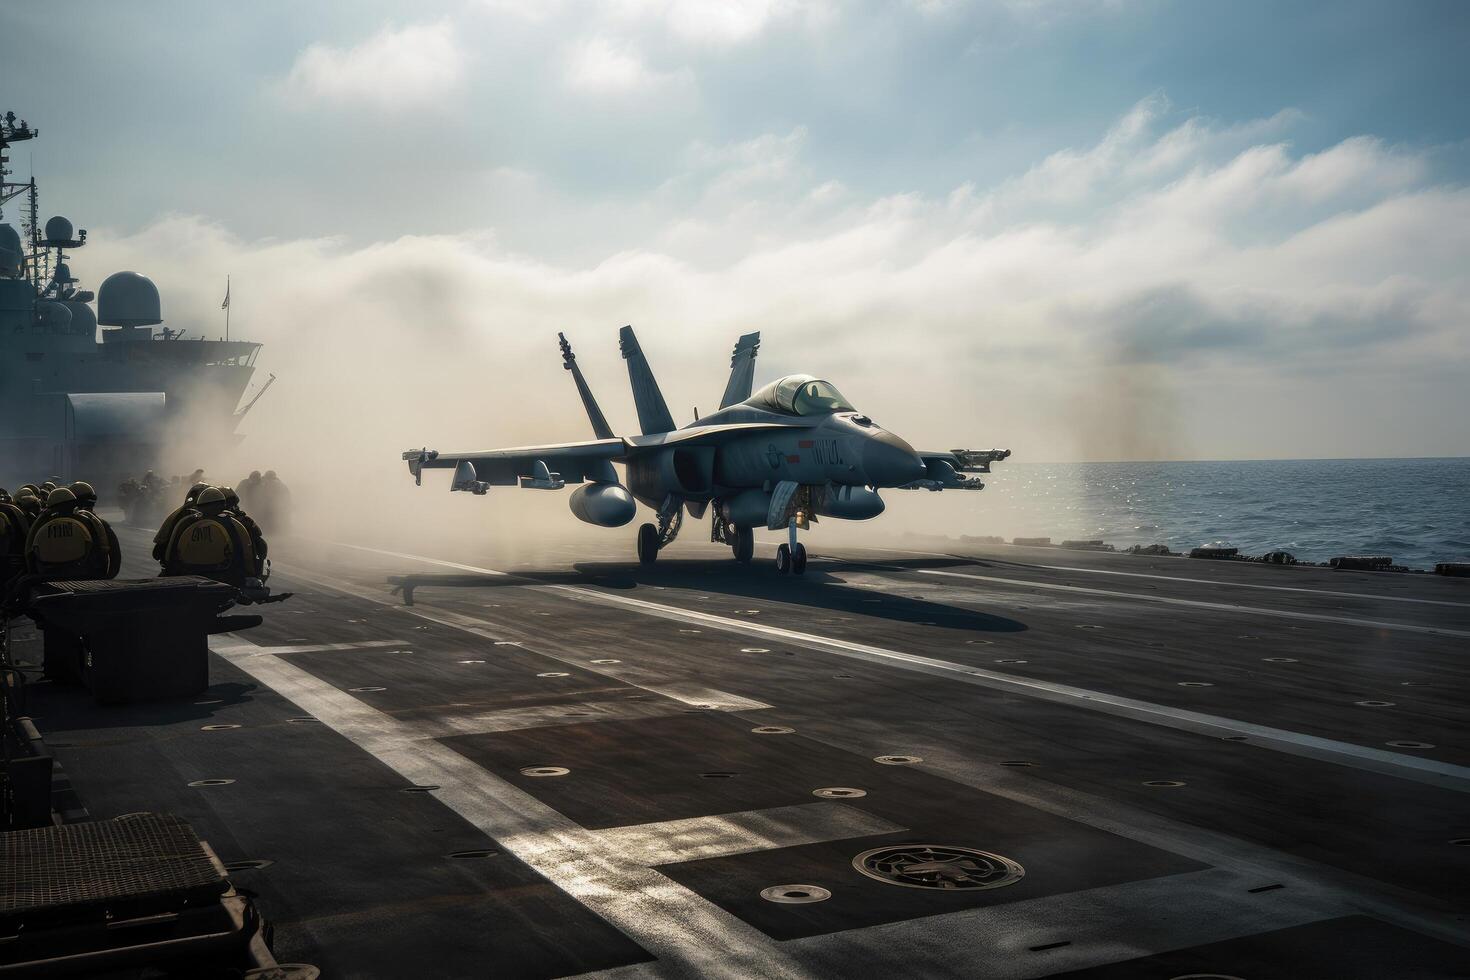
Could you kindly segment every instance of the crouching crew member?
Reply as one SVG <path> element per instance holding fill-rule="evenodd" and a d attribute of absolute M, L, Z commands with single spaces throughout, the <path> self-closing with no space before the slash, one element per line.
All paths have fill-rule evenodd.
<path fill-rule="evenodd" d="M 17 492 L 13 501 L 24 511 L 30 523 L 34 523 L 44 506 L 39 487 L 33 484 L 24 484 Z"/>
<path fill-rule="evenodd" d="M 268 545 L 258 524 L 246 513 L 240 497 L 232 487 L 224 486 L 219 488 L 226 498 L 226 507 L 248 532 L 252 545 L 257 564 L 257 577 L 264 581 L 268 576 Z"/>
<path fill-rule="evenodd" d="M 109 522 L 95 515 L 95 506 L 97 502 L 97 494 L 92 485 L 84 481 L 78 481 L 71 484 L 70 489 L 77 499 L 77 509 L 86 511 L 92 514 L 105 530 L 110 557 L 106 578 L 114 579 L 120 570 L 121 550 L 119 541 Z"/>
<path fill-rule="evenodd" d="M 44 509 L 29 530 L 25 546 L 26 572 L 48 579 L 91 579 L 110 578 L 116 574 L 118 562 L 114 543 L 116 539 L 102 520 L 89 510 L 79 507 L 76 495 L 68 487 L 59 487 L 49 492 Z"/>
<path fill-rule="evenodd" d="M 247 579 L 259 579 L 261 562 L 256 556 L 250 533 L 233 512 L 229 511 L 224 493 L 216 487 L 207 487 L 198 494 L 193 506 L 184 512 L 174 524 L 163 558 L 163 576 L 200 575 L 243 589 Z"/>
<path fill-rule="evenodd" d="M 0 487 L 0 587 L 24 571 L 25 565 L 25 543 L 31 522 L 30 518 L 22 508 L 14 502 L 8 492 Z"/>
<path fill-rule="evenodd" d="M 174 529 L 179 520 L 194 506 L 200 493 L 209 487 L 206 483 L 196 482 L 190 488 L 182 504 L 168 515 L 161 523 L 154 539 L 152 555 L 156 561 L 163 562 Z"/>

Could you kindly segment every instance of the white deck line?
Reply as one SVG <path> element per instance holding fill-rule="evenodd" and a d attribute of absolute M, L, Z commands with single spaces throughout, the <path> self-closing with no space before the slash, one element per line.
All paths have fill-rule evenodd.
<path fill-rule="evenodd" d="M 691 861 L 808 844 L 901 832 L 907 829 L 871 813 L 839 803 L 815 801 L 811 803 L 608 828 L 597 831 L 606 844 L 649 866 Z"/>
<path fill-rule="evenodd" d="M 364 641 L 294 645 L 255 646 L 248 644 L 241 644 L 250 648 L 249 654 L 263 656 L 268 655 L 279 656 L 323 652 L 343 652 L 381 649 L 386 648 L 410 648 L 414 645 L 412 640 L 369 640 Z"/>
<path fill-rule="evenodd" d="M 415 728 L 379 711 L 279 657 L 249 655 L 239 643 L 211 642 L 216 653 L 340 734 L 411 783 L 438 785 L 432 795 L 555 885 L 616 927 L 669 967 L 693 976 L 794 977 L 809 975 L 773 941 L 699 895 L 640 863 L 642 859 L 609 845 L 598 832 L 584 829 L 542 802 L 445 745 L 420 739 Z"/>
<path fill-rule="evenodd" d="M 660 618 L 699 624 L 727 631 L 783 640 L 821 651 L 953 679 L 992 689 L 1075 706 L 1178 730 L 1217 736 L 1246 735 L 1254 746 L 1411 780 L 1458 792 L 1470 792 L 1470 768 L 1413 756 L 1051 682 L 979 668 L 870 645 L 705 613 L 579 586 L 528 584 L 525 588 L 564 594 L 580 600 L 622 607 Z M 507 573 L 403 553 L 379 552 L 391 556 L 486 574 Z M 1102 591 L 1066 586 L 1051 587 L 1084 593 Z M 1221 604 L 1220 609 L 1248 612 L 1252 609 Z M 1126 598 L 1159 599 L 1127 593 L 1115 593 Z M 355 587 L 344 591 L 372 596 Z M 419 615 L 418 607 L 404 607 L 406 611 Z M 378 549 L 353 546 L 370 552 Z"/>
<path fill-rule="evenodd" d="M 931 569 L 893 569 L 899 573 L 909 573 L 992 582 L 1013 586 L 1158 603 L 1169 605 L 1292 619 L 1461 638 L 1470 638 L 1470 631 L 1387 621 L 1368 620 L 1351 617 L 1206 601 L 1041 582 L 997 576 L 954 572 Z"/>
<path fill-rule="evenodd" d="M 1039 564 L 1011 559 L 995 559 L 1010 565 L 1083 574 L 1092 574 L 1151 579 L 1232 588 L 1244 588 L 1344 598 L 1432 605 L 1460 608 L 1470 608 L 1470 602 L 1462 602 L 1377 594 L 1316 589 L 1268 584 L 1197 578 L 1107 569 Z M 968 554 L 961 552 L 937 552 L 895 548 L 878 548 L 839 544 L 840 551 L 863 551 L 881 554 L 901 554 L 952 559 L 983 561 L 989 560 L 989 556 Z M 851 561 L 838 555 L 812 555 L 812 560 Z M 774 548 L 784 542 L 762 538 L 757 542 Z M 1276 566 L 1271 571 L 1279 571 L 1295 566 Z"/>
<path fill-rule="evenodd" d="M 1190 578 L 1149 573 L 1065 566 L 1025 564 L 1025 567 L 1033 567 L 1067 572 L 1141 578 L 1232 588 L 1242 588 L 1342 598 L 1418 604 L 1470 609 L 1470 602 L 1462 602 L 1401 596 L 1316 589 L 1287 586 L 1219 580 Z"/>
<path fill-rule="evenodd" d="M 1470 631 L 1390 621 L 1368 620 L 1359 618 L 1208 601 L 1094 588 L 998 576 L 920 568 L 895 567 L 878 561 L 854 561 L 837 557 L 821 556 L 810 560 L 850 565 L 859 570 L 868 569 L 895 575 L 917 574 L 984 581 L 1018 587 L 1124 599 L 1178 606 L 1299 620 L 1462 638 L 1470 638 Z"/>
<path fill-rule="evenodd" d="M 585 659 L 564 656 L 535 641 L 535 637 L 525 640 L 506 638 L 504 627 L 490 621 L 444 609 L 403 606 L 387 592 L 375 591 L 333 576 L 300 570 L 297 566 L 277 565 L 276 570 L 295 579 L 383 605 L 426 621 L 464 631 L 497 644 L 512 645 L 590 673 L 670 699 L 690 707 L 724 711 L 751 711 L 771 708 L 768 704 L 700 685 L 692 681 L 674 680 L 653 676 L 637 664 L 597 665 Z M 475 572 L 513 577 L 513 574 L 390 552 L 382 552 L 397 557 L 445 565 Z M 375 550 L 354 546 L 347 546 L 368 551 Z"/>

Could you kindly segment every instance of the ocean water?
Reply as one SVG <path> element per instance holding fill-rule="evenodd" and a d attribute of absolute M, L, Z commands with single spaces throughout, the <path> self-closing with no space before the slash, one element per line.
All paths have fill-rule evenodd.
<path fill-rule="evenodd" d="M 1281 548 L 1304 560 L 1323 561 L 1340 554 L 1385 554 L 1410 567 L 1429 568 L 1437 561 L 1470 560 L 1470 458 L 1427 458 L 1419 459 L 1301 460 L 1032 464 L 1008 461 L 997 465 L 973 503 L 973 533 L 1103 540 L 1118 547 L 1164 543 L 1177 551 L 1222 540 L 1253 556 Z"/>

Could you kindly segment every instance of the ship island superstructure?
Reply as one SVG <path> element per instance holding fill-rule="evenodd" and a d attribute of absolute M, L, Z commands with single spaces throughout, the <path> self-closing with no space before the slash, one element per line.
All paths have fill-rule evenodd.
<path fill-rule="evenodd" d="M 192 468 L 200 455 L 238 442 L 237 425 L 253 403 L 238 407 L 253 374 L 260 343 L 203 337 L 198 331 L 165 327 L 159 290 L 145 274 L 123 270 L 107 276 L 95 292 L 81 288 L 70 267 L 70 254 L 86 245 L 87 232 L 60 215 L 40 222 L 36 181 L 11 182 L 9 147 L 38 137 L 39 131 L 10 111 L 0 118 L 0 486 L 47 478 L 86 479 L 109 491 L 119 478 L 169 466 Z M 21 232 L 5 221 L 4 205 L 22 197 Z"/>

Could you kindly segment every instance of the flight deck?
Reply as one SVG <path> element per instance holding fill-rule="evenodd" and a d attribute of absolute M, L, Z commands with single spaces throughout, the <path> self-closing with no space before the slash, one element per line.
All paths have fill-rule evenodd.
<path fill-rule="evenodd" d="M 75 689 L 32 683 L 29 711 L 66 777 L 59 808 L 73 821 L 151 810 L 186 818 L 273 925 L 276 960 L 316 964 L 325 976 L 800 976 L 1414 978 L 1470 977 L 1470 668 L 1470 580 L 967 543 L 888 550 L 825 547 L 815 535 L 805 576 L 778 576 L 770 564 L 777 540 L 756 540 L 754 566 L 737 565 L 726 547 L 683 542 L 648 568 L 630 560 L 621 535 L 601 555 L 581 545 L 502 555 L 489 545 L 403 550 L 273 539 L 274 590 L 295 592 L 252 630 L 212 637 L 209 692 L 194 700 L 100 707 Z M 146 533 L 121 527 L 125 578 L 150 575 Z M 40 649 L 17 628 L 15 656 L 36 661 Z"/>

